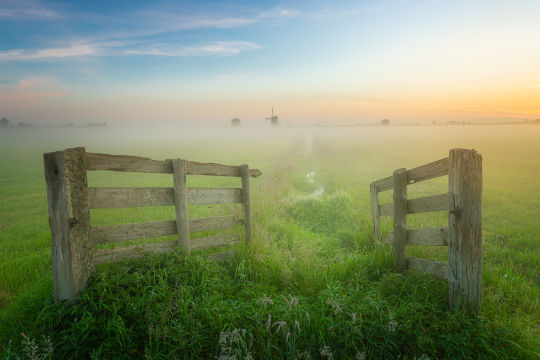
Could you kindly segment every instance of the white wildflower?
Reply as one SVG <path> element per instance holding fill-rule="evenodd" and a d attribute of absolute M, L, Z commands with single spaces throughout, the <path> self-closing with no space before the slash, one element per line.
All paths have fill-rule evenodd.
<path fill-rule="evenodd" d="M 268 304 L 272 305 L 273 303 L 273 299 L 271 297 L 267 297 L 265 293 L 262 298 L 258 300 L 265 308 Z"/>
<path fill-rule="evenodd" d="M 329 300 L 331 299 L 327 300 L 327 304 L 331 306 L 332 307 L 334 311 L 334 315 L 336 315 L 343 310 L 340 303 L 336 300 Z"/>
<path fill-rule="evenodd" d="M 311 354 L 308 350 L 307 350 L 300 352 L 301 351 L 296 351 L 296 353 L 295 360 L 310 360 L 312 359 Z"/>
<path fill-rule="evenodd" d="M 394 332 L 396 329 L 398 325 L 398 322 L 394 320 L 390 321 L 387 325 L 388 330 L 392 332 Z"/>
<path fill-rule="evenodd" d="M 22 342 L 23 346 L 23 350 L 26 355 L 27 358 L 32 360 L 36 360 L 40 359 L 39 348 L 34 339 L 31 338 L 27 336 L 23 333 L 20 334 L 23 338 Z"/>
<path fill-rule="evenodd" d="M 355 360 L 365 360 L 366 356 L 366 352 L 365 351 L 361 353 L 359 352 L 357 353 L 355 357 Z"/>
<path fill-rule="evenodd" d="M 329 360 L 333 360 L 334 358 L 333 354 L 329 346 L 325 345 L 324 347 L 320 349 L 320 353 L 322 357 L 326 357 Z"/>
<path fill-rule="evenodd" d="M 298 305 L 298 298 L 291 295 L 289 295 L 289 298 L 286 297 L 282 295 L 282 297 L 287 304 L 288 304 L 289 308 L 290 309 Z"/>
<path fill-rule="evenodd" d="M 276 333 L 277 333 L 281 330 L 285 331 L 285 326 L 286 328 L 287 324 L 285 321 L 278 321 L 274 323 L 273 326 L 276 326 L 277 324 Z"/>
<path fill-rule="evenodd" d="M 44 349 L 48 358 L 52 358 L 52 356 L 54 349 L 50 336 L 49 336 L 45 338 L 44 343 Z"/>

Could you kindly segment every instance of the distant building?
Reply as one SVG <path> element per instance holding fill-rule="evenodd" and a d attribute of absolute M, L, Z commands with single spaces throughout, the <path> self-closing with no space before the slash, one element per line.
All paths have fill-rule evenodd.
<path fill-rule="evenodd" d="M 388 119 L 384 119 L 382 120 L 381 121 L 381 125 L 388 125 L 390 124 L 390 120 Z"/>
<path fill-rule="evenodd" d="M 230 120 L 231 126 L 240 126 L 240 124 L 241 122 L 239 118 L 235 117 Z"/>
<path fill-rule="evenodd" d="M 278 120 L 278 116 L 273 114 L 273 108 L 272 106 L 271 115 L 272 116 L 265 118 L 266 121 L 270 121 L 270 124 L 273 126 L 277 126 L 279 124 Z"/>
<path fill-rule="evenodd" d="M 106 127 L 107 125 L 107 123 L 105 122 L 99 123 L 95 122 L 97 123 L 89 123 L 88 122 L 87 127 Z"/>

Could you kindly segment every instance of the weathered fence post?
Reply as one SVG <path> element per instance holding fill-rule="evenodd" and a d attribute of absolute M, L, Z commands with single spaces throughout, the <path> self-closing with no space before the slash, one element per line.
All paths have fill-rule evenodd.
<path fill-rule="evenodd" d="M 395 263 L 396 269 L 399 273 L 407 269 L 406 257 L 406 246 L 407 216 L 407 170 L 402 168 L 394 171 L 393 176 L 393 199 L 394 203 L 393 224 L 394 245 L 395 251 Z"/>
<path fill-rule="evenodd" d="M 370 184 L 371 205 L 373 222 L 375 238 L 378 245 L 380 248 L 382 239 L 381 237 L 380 226 L 379 204 L 378 197 L 378 192 L 375 184 Z"/>
<path fill-rule="evenodd" d="M 248 250 L 251 244 L 252 235 L 251 222 L 250 199 L 249 169 L 247 165 L 241 165 L 240 169 L 240 173 L 242 181 L 242 189 L 244 209 L 245 239 L 246 247 Z"/>
<path fill-rule="evenodd" d="M 449 273 L 449 306 L 451 311 L 458 311 L 464 308 L 468 311 L 473 313 L 479 310 L 481 299 L 482 277 L 481 269 L 482 247 L 481 216 L 482 170 L 482 158 L 475 150 L 451 149 L 449 157 L 449 221 L 448 225 L 449 233 L 448 265 Z"/>
<path fill-rule="evenodd" d="M 188 215 L 187 185 L 186 180 L 186 161 L 182 159 L 171 160 L 172 164 L 174 185 L 174 192 L 176 216 L 176 225 L 178 237 L 177 245 L 187 252 L 189 252 L 190 246 L 190 235 Z"/>
<path fill-rule="evenodd" d="M 93 245 L 90 240 L 90 217 L 88 205 L 88 188 L 85 148 L 74 148 L 61 151 L 44 154 L 44 168 L 47 191 L 49 217 L 52 239 L 52 260 L 54 295 L 55 301 L 73 298 L 81 290 L 85 287 L 88 279 L 94 270 L 93 255 Z"/>

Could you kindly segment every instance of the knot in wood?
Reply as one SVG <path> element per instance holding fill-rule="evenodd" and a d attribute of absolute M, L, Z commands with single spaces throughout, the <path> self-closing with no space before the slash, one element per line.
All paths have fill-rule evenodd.
<path fill-rule="evenodd" d="M 79 224 L 81 222 L 78 219 L 74 218 L 69 218 L 68 223 L 69 221 L 69 226 L 70 228 L 74 227 L 74 226 Z"/>

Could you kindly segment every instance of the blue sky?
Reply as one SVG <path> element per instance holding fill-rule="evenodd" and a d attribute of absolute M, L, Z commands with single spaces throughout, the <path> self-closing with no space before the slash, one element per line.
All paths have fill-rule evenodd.
<path fill-rule="evenodd" d="M 540 117 L 540 45 L 540 1 L 460 1 L 418 0 L 329 2 L 323 1 L 269 2 L 238 1 L 232 2 L 101 1 L 81 2 L 33 1 L 0 1 L 0 115 L 19 121 L 42 123 L 85 122 L 99 120 L 115 123 L 166 122 L 171 123 L 220 121 L 236 116 L 257 124 L 273 104 L 282 118 L 294 122 L 369 122 L 388 117 L 402 122 L 458 119 L 500 120 Z"/>

